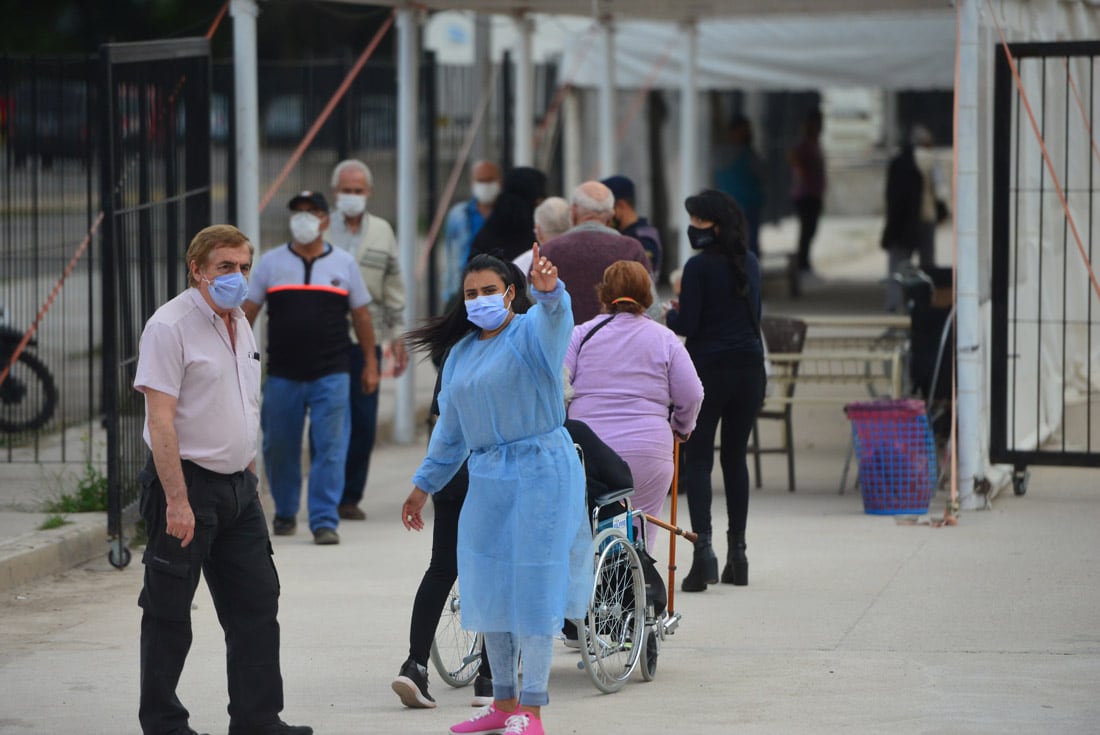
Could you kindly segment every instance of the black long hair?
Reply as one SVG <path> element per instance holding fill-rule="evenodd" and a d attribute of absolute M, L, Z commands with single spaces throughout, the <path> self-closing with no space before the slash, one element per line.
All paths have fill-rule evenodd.
<path fill-rule="evenodd" d="M 410 350 L 426 350 L 431 360 L 438 365 L 448 350 L 469 333 L 481 329 L 468 320 L 462 290 L 453 298 L 442 315 L 426 320 L 421 326 L 406 333 L 403 339 Z M 510 286 L 514 287 L 515 298 L 511 303 L 511 310 L 517 314 L 525 313 L 532 304 L 527 291 L 526 278 L 519 268 L 513 263 L 488 254 L 477 254 L 469 260 L 462 274 L 463 283 L 467 274 L 491 269 L 502 278 L 506 289 Z"/>
<path fill-rule="evenodd" d="M 726 193 L 712 189 L 706 189 L 695 195 L 688 197 L 685 201 L 685 208 L 689 215 L 714 223 L 717 230 L 714 243 L 706 247 L 703 251 L 717 253 L 727 262 L 733 275 L 740 295 L 747 295 L 749 286 L 746 266 L 747 242 L 745 217 L 740 207 L 734 199 Z"/>
<path fill-rule="evenodd" d="M 471 256 L 501 250 L 504 259 L 511 260 L 531 247 L 534 237 L 534 210 L 546 195 L 547 177 L 541 170 L 525 166 L 511 169 L 504 177 L 499 195 L 487 219 L 471 243 Z"/>

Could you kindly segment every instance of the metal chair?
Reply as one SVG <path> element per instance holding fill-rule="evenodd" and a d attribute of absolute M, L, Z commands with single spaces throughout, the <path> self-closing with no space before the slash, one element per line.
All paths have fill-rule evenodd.
<path fill-rule="evenodd" d="M 799 362 L 775 364 L 772 379 L 776 383 L 775 396 L 783 401 L 766 400 L 754 423 L 752 435 L 752 448 L 757 489 L 762 487 L 761 454 L 780 453 L 787 455 L 789 491 L 796 491 L 792 415 L 792 400 L 796 386 Z M 808 327 L 804 321 L 793 318 L 773 316 L 765 316 L 760 321 L 761 332 L 769 353 L 802 353 Z M 773 447 L 761 447 L 759 437 L 759 420 L 773 420 L 783 422 L 783 435 L 780 445 Z"/>

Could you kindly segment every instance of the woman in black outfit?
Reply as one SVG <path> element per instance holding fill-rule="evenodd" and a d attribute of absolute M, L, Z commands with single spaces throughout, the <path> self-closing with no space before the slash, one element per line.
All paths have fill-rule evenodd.
<path fill-rule="evenodd" d="M 728 511 L 727 562 L 721 576 L 721 582 L 746 586 L 748 577 L 745 537 L 749 492 L 746 444 L 764 396 L 765 378 L 759 323 L 761 304 L 759 262 L 747 248 L 744 214 L 732 198 L 716 190 L 705 190 L 684 202 L 691 219 L 687 237 L 696 252 L 684 266 L 679 300 L 667 314 L 667 325 L 675 332 L 686 337 L 686 344 L 704 388 L 704 399 L 694 432 L 684 446 L 681 480 L 686 490 L 693 531 L 698 534 L 692 567 L 681 583 L 683 591 L 698 592 L 719 581 L 717 558 L 712 548 L 711 481 L 717 424 L 722 421 L 721 461 Z"/>

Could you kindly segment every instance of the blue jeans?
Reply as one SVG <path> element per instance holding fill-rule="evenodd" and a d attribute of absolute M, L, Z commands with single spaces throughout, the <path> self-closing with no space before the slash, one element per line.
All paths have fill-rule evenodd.
<path fill-rule="evenodd" d="M 360 378 L 365 362 L 360 346 L 354 343 L 350 348 L 349 356 L 350 366 L 349 386 L 350 436 L 348 447 L 341 504 L 356 505 L 362 500 L 368 476 L 371 453 L 375 442 L 378 406 L 378 390 L 369 395 L 363 393 Z M 382 359 L 382 349 L 376 346 L 376 355 L 380 366 Z"/>
<path fill-rule="evenodd" d="M 492 669 L 493 695 L 496 700 L 506 700 L 517 696 L 518 682 L 518 665 L 520 653 L 523 657 L 523 688 L 519 695 L 519 704 L 531 706 L 543 706 L 549 704 L 548 685 L 553 649 L 553 636 L 525 636 L 518 638 L 510 633 L 484 633 L 485 646 Z"/>
<path fill-rule="evenodd" d="M 263 431 L 263 456 L 278 517 L 295 518 L 300 507 L 302 436 L 307 409 L 310 417 L 310 441 L 312 449 L 308 481 L 308 501 L 310 530 L 338 527 L 337 507 L 341 499 L 350 425 L 347 399 L 349 377 L 347 373 L 339 373 L 308 381 L 298 381 L 269 376 L 264 386 L 261 419 Z"/>

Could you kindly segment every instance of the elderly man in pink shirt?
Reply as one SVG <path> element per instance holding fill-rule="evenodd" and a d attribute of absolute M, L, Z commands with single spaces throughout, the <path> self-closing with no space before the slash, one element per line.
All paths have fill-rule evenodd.
<path fill-rule="evenodd" d="M 191 606 L 200 575 L 205 578 L 225 636 L 230 721 L 228 735 L 313 735 L 311 727 L 286 725 L 278 716 L 283 707 L 278 611 L 279 587 L 255 472 L 256 444 L 260 418 L 260 360 L 253 334 L 240 306 L 246 297 L 254 249 L 243 233 L 231 225 L 214 225 L 197 233 L 186 253 L 190 287 L 158 309 L 148 321 L 141 337 L 134 387 L 146 397 L 144 437 L 152 455 L 138 478 L 142 486 L 140 509 L 147 531 L 144 584 L 141 594 L 140 683 L 139 721 L 144 735 L 196 734 L 175 691 L 192 641 Z"/>
<path fill-rule="evenodd" d="M 659 515 L 672 482 L 674 433 L 684 439 L 693 431 L 703 398 L 703 388 L 691 359 L 680 340 L 671 330 L 647 317 L 644 312 L 653 302 L 648 270 L 639 262 L 619 261 L 606 268 L 598 294 L 605 313 L 575 328 L 565 361 L 574 392 L 567 416 L 584 422 L 629 464 L 635 485 L 633 507 L 655 516 Z M 647 545 L 652 545 L 657 527 L 648 525 Z"/>

